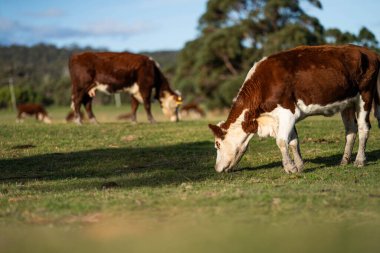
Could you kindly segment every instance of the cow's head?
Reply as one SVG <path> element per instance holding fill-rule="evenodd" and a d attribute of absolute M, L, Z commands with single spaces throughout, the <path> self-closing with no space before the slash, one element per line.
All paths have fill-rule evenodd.
<path fill-rule="evenodd" d="M 253 135 L 245 132 L 241 127 L 231 126 L 227 129 L 222 128 L 221 125 L 224 122 L 221 122 L 217 125 L 209 124 L 209 127 L 212 131 L 214 135 L 215 139 L 215 146 L 217 153 L 215 168 L 216 172 L 227 172 L 233 170 L 240 160 L 246 151 L 248 146 L 249 141 Z"/>
<path fill-rule="evenodd" d="M 51 124 L 52 122 L 50 118 L 50 117 L 47 116 L 49 115 L 42 113 L 38 113 L 38 120 L 43 122 L 47 124 Z"/>
<path fill-rule="evenodd" d="M 165 91 L 163 96 L 160 99 L 161 106 L 164 114 L 167 117 L 172 121 L 179 121 L 179 107 L 182 103 L 182 97 L 178 94 L 180 93 L 170 93 L 166 91 Z"/>

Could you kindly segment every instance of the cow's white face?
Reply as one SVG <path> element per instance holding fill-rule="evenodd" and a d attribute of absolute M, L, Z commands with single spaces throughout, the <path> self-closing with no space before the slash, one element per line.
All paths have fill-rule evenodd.
<path fill-rule="evenodd" d="M 53 121 L 49 118 L 51 117 L 46 116 L 43 118 L 43 122 L 47 124 L 51 124 L 52 122 Z"/>
<path fill-rule="evenodd" d="M 50 118 L 48 116 L 41 113 L 38 113 L 38 117 L 37 115 L 39 121 L 41 121 L 47 124 L 51 124 L 52 122 Z"/>
<path fill-rule="evenodd" d="M 218 125 L 209 125 L 209 128 L 213 131 L 215 138 L 215 147 L 217 151 L 217 155 L 216 159 L 215 170 L 220 173 L 221 172 L 227 172 L 233 170 L 240 160 L 246 151 L 248 146 L 249 140 L 251 139 L 252 135 L 246 133 L 240 128 L 234 128 L 227 131 L 221 128 L 218 123 Z"/>
<path fill-rule="evenodd" d="M 167 92 L 163 93 L 165 94 L 160 100 L 162 108 L 162 110 L 165 116 L 169 118 L 172 121 L 179 121 L 179 114 L 178 116 L 179 107 L 182 102 L 182 98 L 178 95 L 173 95 Z"/>

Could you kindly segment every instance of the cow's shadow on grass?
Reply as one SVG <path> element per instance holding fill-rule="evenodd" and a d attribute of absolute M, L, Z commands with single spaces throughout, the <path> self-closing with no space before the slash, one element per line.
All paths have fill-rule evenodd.
<path fill-rule="evenodd" d="M 203 181 L 209 179 L 217 179 L 224 176 L 214 172 L 213 168 L 215 161 L 215 153 L 212 142 L 206 141 L 154 147 L 133 147 L 98 149 L 68 153 L 55 153 L 19 158 L 0 160 L 0 183 L 16 183 L 37 180 L 45 181 L 71 179 L 75 178 L 82 179 L 94 179 L 100 182 L 115 181 L 117 186 L 126 187 L 155 187 L 170 184 L 179 184 L 187 182 Z M 308 163 L 316 164 L 305 172 L 311 172 L 326 167 L 338 165 L 341 158 L 341 153 L 328 156 L 323 156 L 311 159 L 304 159 Z M 281 167 L 280 156 L 278 161 L 266 164 L 239 169 L 252 171 Z M 380 150 L 366 152 L 368 163 L 376 162 L 380 156 Z M 94 185 L 88 185 L 87 187 L 94 187 Z M 78 187 L 86 187 L 85 184 Z"/>
<path fill-rule="evenodd" d="M 212 142 L 205 141 L 203 142 L 185 143 L 167 146 L 151 147 L 136 147 L 116 148 L 98 149 L 68 153 L 53 153 L 20 158 L 8 159 L 4 159 L 0 160 L 0 182 L 6 182 L 10 183 L 37 180 L 57 180 L 77 178 L 97 178 L 104 181 L 111 180 L 125 180 L 116 183 L 119 185 L 128 187 L 147 186 L 157 186 L 169 184 L 204 180 L 215 175 L 213 168 L 215 153 Z"/>

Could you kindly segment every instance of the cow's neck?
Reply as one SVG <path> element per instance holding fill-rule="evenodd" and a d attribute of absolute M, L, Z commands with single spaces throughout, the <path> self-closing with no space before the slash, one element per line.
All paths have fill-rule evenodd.
<path fill-rule="evenodd" d="M 230 128 L 231 125 L 236 126 L 236 124 L 242 125 L 244 131 L 248 133 L 248 132 L 252 132 L 255 130 L 252 125 L 254 121 L 259 115 L 260 111 L 258 102 L 259 92 L 257 91 L 252 91 L 251 87 L 249 87 L 250 83 L 249 82 L 245 82 L 240 90 L 239 94 L 235 99 L 230 112 L 227 119 L 221 126 L 222 128 L 226 129 Z"/>

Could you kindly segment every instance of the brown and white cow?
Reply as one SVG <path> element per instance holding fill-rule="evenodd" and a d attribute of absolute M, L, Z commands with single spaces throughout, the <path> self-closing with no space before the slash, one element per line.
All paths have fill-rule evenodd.
<path fill-rule="evenodd" d="M 124 52 L 125 53 L 101 52 L 97 53 L 91 52 L 86 52 L 72 55 L 69 61 L 69 67 L 72 84 L 72 108 L 75 113 L 76 123 L 81 124 L 80 111 L 81 103 L 85 108 L 90 122 L 96 123 L 91 104 L 96 91 L 99 90 L 109 94 L 117 92 L 126 92 L 131 93 L 132 121 L 136 121 L 136 113 L 139 103 L 143 103 L 150 123 L 155 121 L 151 113 L 151 98 L 152 90 L 155 89 L 155 94 L 154 98 L 158 99 L 162 108 L 164 114 L 172 121 L 178 121 L 178 107 L 181 101 L 181 97 L 171 89 L 167 80 L 160 70 L 158 64 L 152 59 L 146 56 Z"/>
<path fill-rule="evenodd" d="M 50 124 L 51 122 L 51 120 L 48 115 L 46 111 L 42 105 L 38 104 L 29 103 L 27 104 L 19 104 L 17 107 L 18 112 L 17 117 L 17 122 L 21 122 L 26 115 L 31 116 L 35 116 L 37 121 L 38 120 L 41 121 L 45 123 Z"/>
<path fill-rule="evenodd" d="M 365 48 L 351 45 L 345 46 L 304 46 L 269 56 L 256 63 L 249 72 L 233 104 L 227 120 L 216 125 L 209 125 L 215 136 L 215 146 L 217 150 L 216 164 L 215 168 L 217 172 L 229 171 L 235 167 L 245 152 L 248 144 L 253 135 L 274 137 L 282 155 L 282 164 L 287 173 L 301 172 L 303 168 L 303 162 L 300 150 L 295 123 L 309 116 L 314 115 L 330 116 L 340 111 L 346 131 L 346 143 L 343 157 L 341 161 L 342 166 L 349 163 L 357 132 L 359 132 L 359 147 L 355 162 L 355 166 L 364 166 L 366 161 L 365 149 L 370 127 L 369 116 L 372 103 L 375 103 L 375 116 L 380 123 L 379 93 L 380 89 L 379 71 L 380 61 L 377 54 Z M 289 157 L 289 146 L 294 156 L 294 161 Z"/>
<path fill-rule="evenodd" d="M 191 102 L 181 106 L 180 113 L 182 118 L 184 117 L 188 117 L 196 119 L 200 118 L 204 118 L 206 115 L 205 111 L 200 107 L 198 103 L 192 102 Z"/>

